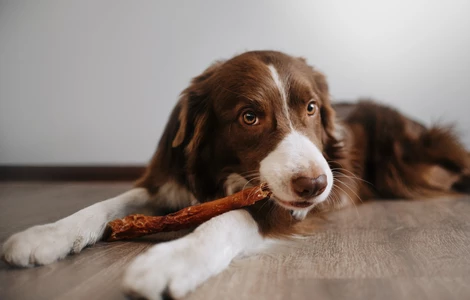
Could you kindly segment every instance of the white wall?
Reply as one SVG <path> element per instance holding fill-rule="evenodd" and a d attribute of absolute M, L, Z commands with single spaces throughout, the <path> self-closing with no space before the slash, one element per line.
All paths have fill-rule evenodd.
<path fill-rule="evenodd" d="M 276 49 L 305 57 L 328 75 L 334 98 L 353 99 L 359 96 L 371 96 L 401 108 L 408 114 L 428 123 L 437 120 L 458 122 L 466 143 L 470 147 L 470 134 L 465 134 L 470 125 L 470 18 L 470 0 L 415 1 L 223 1 L 219 0 L 205 1 L 45 1 L 0 1 L 0 164 L 125 164 L 144 163 L 150 158 L 171 109 L 179 93 L 190 80 L 214 60 L 228 57 L 246 50 L 261 49 Z"/>

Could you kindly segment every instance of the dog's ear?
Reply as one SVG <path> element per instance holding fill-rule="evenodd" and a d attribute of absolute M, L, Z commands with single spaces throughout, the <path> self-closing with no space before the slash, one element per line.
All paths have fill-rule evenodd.
<path fill-rule="evenodd" d="M 297 57 L 297 59 L 302 65 L 310 70 L 310 80 L 315 91 L 319 96 L 321 101 L 320 112 L 323 129 L 322 140 L 323 144 L 325 145 L 337 143 L 338 138 L 336 136 L 336 114 L 333 108 L 331 103 L 328 84 L 325 75 L 320 72 L 313 67 L 309 65 L 306 59 L 302 57 Z"/>
<path fill-rule="evenodd" d="M 186 151 L 191 151 L 195 149 L 200 142 L 201 136 L 208 117 L 208 94 L 209 90 L 208 83 L 209 78 L 215 73 L 222 63 L 220 61 L 213 64 L 200 75 L 194 78 L 191 82 L 190 86 L 182 92 L 177 108 L 179 109 L 178 118 L 178 128 L 172 142 L 172 147 L 174 148 L 182 146 L 186 147 Z"/>
<path fill-rule="evenodd" d="M 331 160 L 342 158 L 345 152 L 343 138 L 344 140 L 344 134 L 342 128 L 337 123 L 336 113 L 332 105 L 327 81 L 325 76 L 320 72 L 311 67 L 312 73 L 312 80 L 314 89 L 319 96 L 321 101 L 320 106 L 320 111 L 322 126 L 323 127 L 321 139 L 323 146 L 323 155 Z"/>
<path fill-rule="evenodd" d="M 182 97 L 177 105 L 179 108 L 178 121 L 179 125 L 178 126 L 178 130 L 172 142 L 172 147 L 175 148 L 179 146 L 183 143 L 186 132 L 187 119 L 188 109 L 188 103 L 187 96 L 183 96 L 185 97 Z"/>
<path fill-rule="evenodd" d="M 324 129 L 323 140 L 323 144 L 329 144 L 336 143 L 338 139 L 336 132 L 336 114 L 331 104 L 329 89 L 326 78 L 323 74 L 313 69 L 314 73 L 314 83 L 317 90 L 321 98 L 321 105 L 320 109 L 322 124 Z"/>
<path fill-rule="evenodd" d="M 208 119 L 211 113 L 210 108 L 210 102 L 211 78 L 222 63 L 217 62 L 204 71 L 202 74 L 194 78 L 188 88 L 183 91 L 179 100 L 172 112 L 169 118 L 151 162 L 142 177 L 136 182 L 136 186 L 146 187 L 152 193 L 156 193 L 161 185 L 165 184 L 170 176 L 176 177 L 181 176 L 182 170 L 193 170 L 200 157 L 200 153 L 199 149 L 203 143 L 204 131 L 206 131 Z"/>

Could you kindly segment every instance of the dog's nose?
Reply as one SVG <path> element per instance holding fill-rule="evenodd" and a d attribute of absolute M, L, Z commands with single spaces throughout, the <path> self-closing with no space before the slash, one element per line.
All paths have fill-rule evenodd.
<path fill-rule="evenodd" d="M 326 175 L 322 174 L 316 178 L 306 177 L 299 177 L 292 180 L 292 186 L 297 195 L 301 197 L 307 199 L 316 196 L 320 194 L 324 191 L 327 186 L 327 179 Z"/>

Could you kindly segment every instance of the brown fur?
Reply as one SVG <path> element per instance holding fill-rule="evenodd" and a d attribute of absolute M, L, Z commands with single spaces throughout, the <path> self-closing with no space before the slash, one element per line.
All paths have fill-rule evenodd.
<path fill-rule="evenodd" d="M 412 199 L 467 191 L 470 174 L 470 160 L 468 154 L 450 129 L 435 127 L 429 129 L 392 109 L 369 101 L 361 101 L 356 104 L 331 104 L 327 82 L 322 74 L 306 64 L 306 60 L 271 51 L 247 52 L 224 62 L 216 62 L 200 75 L 194 78 L 188 88 L 184 90 L 170 117 L 154 156 L 146 172 L 135 185 L 146 188 L 155 195 L 162 185 L 172 180 L 187 188 L 201 202 L 208 201 L 224 196 L 224 182 L 229 174 L 237 173 L 256 184 L 259 180 L 251 175 L 258 170 L 261 160 L 268 155 L 288 132 L 287 119 L 279 113 L 282 109 L 279 92 L 270 76 L 266 64 L 272 64 L 284 78 L 288 78 L 287 90 L 290 110 L 299 111 L 292 121 L 296 129 L 304 134 L 322 151 L 334 173 L 334 187 L 329 199 L 316 208 L 312 214 L 346 205 L 344 198 L 349 204 L 372 198 L 403 198 Z M 248 209 L 265 234 L 284 235 L 295 233 L 305 233 L 312 229 L 308 221 L 299 223 L 292 218 L 289 212 L 271 201 L 261 201 Z M 262 121 L 260 125 L 249 129 L 239 122 L 240 112 L 248 104 L 255 108 Z M 315 99 L 319 112 L 311 118 L 304 117 L 302 110 L 309 99 Z"/>

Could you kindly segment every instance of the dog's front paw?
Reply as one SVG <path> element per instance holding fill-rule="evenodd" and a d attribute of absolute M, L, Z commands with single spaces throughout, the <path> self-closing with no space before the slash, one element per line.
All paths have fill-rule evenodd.
<path fill-rule="evenodd" d="M 22 232 L 17 233 L 10 237 L 3 245 L 3 259 L 9 264 L 22 267 L 27 267 L 37 265 L 43 265 L 51 263 L 63 258 L 71 252 L 79 252 L 86 244 L 84 238 L 73 233 L 76 231 L 73 225 L 68 226 L 65 224 L 52 223 L 52 224 L 41 225 L 32 227 Z"/>
<path fill-rule="evenodd" d="M 145 253 L 137 257 L 130 265 L 124 274 L 123 285 L 124 293 L 133 298 L 154 300 L 161 299 L 163 294 L 168 294 L 168 296 L 175 298 L 180 298 L 186 295 L 210 277 L 218 272 L 226 266 L 218 265 L 216 260 L 212 261 L 208 258 L 211 254 L 200 252 L 196 243 L 192 240 L 188 238 L 184 238 L 172 242 L 160 244 L 155 246 Z"/>

